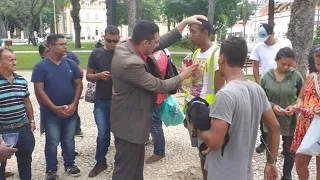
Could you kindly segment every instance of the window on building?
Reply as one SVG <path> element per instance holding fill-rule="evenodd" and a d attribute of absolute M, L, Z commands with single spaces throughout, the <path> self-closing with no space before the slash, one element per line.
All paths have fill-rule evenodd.
<path fill-rule="evenodd" d="M 99 33 L 98 32 L 98 28 L 96 28 L 95 30 L 95 34 L 97 37 Z"/>
<path fill-rule="evenodd" d="M 99 20 L 99 14 L 95 14 L 95 20 Z"/>

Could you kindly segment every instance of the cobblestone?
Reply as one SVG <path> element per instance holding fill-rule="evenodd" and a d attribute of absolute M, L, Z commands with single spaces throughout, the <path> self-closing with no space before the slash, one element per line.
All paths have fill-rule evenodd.
<path fill-rule="evenodd" d="M 145 165 L 144 176 L 146 180 L 200 180 L 202 176 L 200 168 L 199 169 L 200 164 L 197 150 L 191 147 L 187 131 L 182 125 L 172 127 L 164 127 L 164 131 L 166 140 L 166 157 L 157 163 Z M 83 180 L 87 180 L 89 172 L 95 163 L 95 154 L 97 130 L 93 115 L 93 104 L 88 103 L 83 100 L 81 100 L 79 107 L 79 112 L 82 122 L 81 126 L 84 134 L 84 138 L 76 137 L 76 151 L 80 152 L 80 156 L 76 157 L 76 165 L 78 165 L 81 170 L 81 176 L 74 179 Z M 21 75 L 27 79 L 29 83 L 29 88 L 31 96 L 31 100 L 34 108 L 35 115 L 35 119 L 37 123 L 37 129 L 35 133 L 36 143 L 35 149 L 33 154 L 32 173 L 35 180 L 45 179 L 45 164 L 44 149 L 45 139 L 44 135 L 40 136 L 39 129 L 39 107 L 34 95 L 33 85 L 30 81 L 31 71 L 18 71 L 17 73 Z M 112 136 L 111 143 L 107 157 L 108 168 L 98 176 L 90 179 L 95 180 L 102 180 L 111 179 L 115 152 L 115 149 Z M 254 179 L 259 180 L 263 180 L 263 173 L 265 162 L 265 155 L 254 153 L 253 158 Z M 61 149 L 59 146 L 58 151 L 59 170 L 58 171 L 59 179 L 65 180 L 74 178 L 67 175 L 63 170 L 63 160 L 61 154 Z M 14 178 L 8 178 L 8 180 L 14 180 L 18 179 L 18 174 L 16 160 L 14 157 L 8 161 L 7 170 L 15 173 Z M 310 179 L 316 179 L 315 174 L 315 159 L 314 157 L 310 165 Z M 148 145 L 146 148 L 146 158 L 152 155 L 153 149 L 153 145 Z M 282 174 L 283 157 L 279 156 L 278 161 L 278 171 Z M 181 102 L 183 99 L 183 94 L 178 94 L 174 96 Z M 294 180 L 298 180 L 294 166 L 293 174 Z M 86 86 L 86 82 L 84 79 L 84 86 Z M 257 140 L 257 145 L 259 144 L 259 140 Z"/>

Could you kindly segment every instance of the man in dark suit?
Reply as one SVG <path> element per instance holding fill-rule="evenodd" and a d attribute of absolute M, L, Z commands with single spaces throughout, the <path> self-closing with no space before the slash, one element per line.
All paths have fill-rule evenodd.
<path fill-rule="evenodd" d="M 152 54 L 154 51 L 168 47 L 181 38 L 181 33 L 188 24 L 200 23 L 198 19 L 208 20 L 205 16 L 199 15 L 195 15 L 184 20 L 174 29 L 163 36 L 159 37 L 159 27 L 153 22 L 143 20 L 137 23 L 133 31 L 132 38 L 125 42 L 120 44 L 116 48 L 115 53 L 112 61 L 111 70 L 113 85 L 113 93 L 112 97 L 110 122 L 111 130 L 115 137 L 115 142 L 116 152 L 113 176 L 113 180 L 143 180 L 143 174 L 145 150 L 145 143 L 148 139 L 150 131 L 150 125 L 152 117 L 153 108 L 156 102 L 157 93 L 166 93 L 177 88 L 182 81 L 190 77 L 195 69 L 197 68 L 197 64 L 187 67 L 183 67 L 180 74 L 170 79 L 164 80 L 160 78 L 159 68 L 155 59 Z"/>

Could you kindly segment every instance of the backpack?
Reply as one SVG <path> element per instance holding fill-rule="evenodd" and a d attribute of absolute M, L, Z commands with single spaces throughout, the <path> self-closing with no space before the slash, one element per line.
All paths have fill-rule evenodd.
<path fill-rule="evenodd" d="M 172 60 L 170 56 L 171 55 L 169 55 L 166 53 L 168 57 L 168 61 L 166 71 L 165 78 L 163 79 L 169 79 L 178 75 L 179 73 L 176 66 L 175 65 Z M 172 90 L 174 91 L 170 91 L 169 94 L 176 94 L 177 92 L 177 90 Z M 166 52 L 165 50 L 164 52 Z"/>

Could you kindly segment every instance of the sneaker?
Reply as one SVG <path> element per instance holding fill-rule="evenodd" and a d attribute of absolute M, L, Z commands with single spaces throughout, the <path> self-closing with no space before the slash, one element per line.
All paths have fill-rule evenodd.
<path fill-rule="evenodd" d="M 79 156 L 79 153 L 75 151 L 75 156 Z"/>
<path fill-rule="evenodd" d="M 71 165 L 73 166 L 69 166 L 65 168 L 65 172 L 66 172 L 70 175 L 74 177 L 77 177 L 81 175 L 80 170 L 76 165 Z"/>
<path fill-rule="evenodd" d="M 146 143 L 145 141 L 145 145 L 149 145 L 151 142 L 149 139 Z"/>
<path fill-rule="evenodd" d="M 58 177 L 55 171 L 50 171 L 46 173 L 46 179 L 44 180 L 56 180 Z"/>
<path fill-rule="evenodd" d="M 94 177 L 98 175 L 103 171 L 107 169 L 107 164 L 101 163 L 96 163 L 94 167 L 90 172 L 88 175 L 88 177 Z"/>
<path fill-rule="evenodd" d="M 150 164 L 151 163 L 156 162 L 164 158 L 166 156 L 161 156 L 153 155 L 146 160 L 146 164 Z"/>
<path fill-rule="evenodd" d="M 266 148 L 264 144 L 262 143 L 256 148 L 256 152 L 260 154 L 260 153 L 264 152 L 264 151 Z"/>

